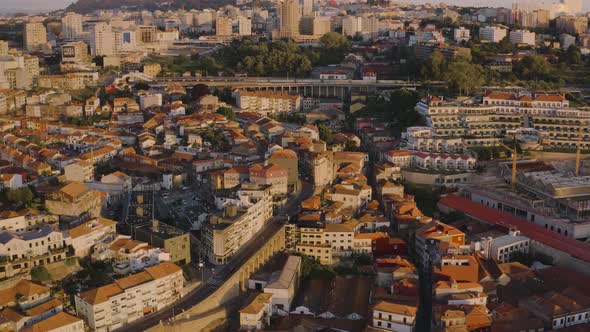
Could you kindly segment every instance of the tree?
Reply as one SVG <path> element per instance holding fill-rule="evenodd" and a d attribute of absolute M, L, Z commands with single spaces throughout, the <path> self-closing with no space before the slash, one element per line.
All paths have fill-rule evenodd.
<path fill-rule="evenodd" d="M 422 67 L 421 72 L 423 78 L 427 80 L 439 80 L 442 78 L 443 66 L 445 60 L 443 54 L 439 50 L 435 50 L 432 54 L 430 58 L 426 61 Z"/>
<path fill-rule="evenodd" d="M 347 38 L 341 34 L 334 32 L 329 32 L 320 37 L 319 44 L 321 48 L 329 50 L 343 50 L 349 48 L 349 42 Z"/>
<path fill-rule="evenodd" d="M 7 191 L 6 197 L 8 201 L 19 206 L 30 206 L 33 200 L 34 196 L 32 190 L 28 187 L 21 187 L 23 188 L 14 189 Z"/>
<path fill-rule="evenodd" d="M 318 126 L 319 134 L 320 139 L 326 142 L 327 144 L 331 144 L 333 139 L 332 136 L 332 131 L 330 128 L 323 124 L 319 124 Z"/>
<path fill-rule="evenodd" d="M 580 50 L 577 46 L 572 44 L 568 48 L 565 54 L 565 59 L 567 63 L 571 65 L 574 64 L 578 64 L 582 63 L 582 55 Z"/>
<path fill-rule="evenodd" d="M 546 58 L 540 55 L 527 55 L 516 65 L 515 71 L 519 74 L 521 78 L 531 80 L 542 80 L 546 79 L 549 75 L 551 70 L 550 64 L 547 62 Z"/>
<path fill-rule="evenodd" d="M 236 119 L 235 113 L 233 109 L 228 107 L 221 107 L 215 112 L 218 114 L 224 115 L 228 120 L 232 121 Z"/>
<path fill-rule="evenodd" d="M 458 92 L 461 95 L 466 94 L 468 95 L 481 86 L 484 82 L 483 73 L 483 69 L 481 66 L 468 62 L 463 58 L 459 57 L 450 62 L 445 75 L 449 90 Z"/>
<path fill-rule="evenodd" d="M 47 282 L 51 280 L 51 277 L 46 267 L 42 266 L 34 267 L 31 271 L 31 280 L 42 283 Z"/>

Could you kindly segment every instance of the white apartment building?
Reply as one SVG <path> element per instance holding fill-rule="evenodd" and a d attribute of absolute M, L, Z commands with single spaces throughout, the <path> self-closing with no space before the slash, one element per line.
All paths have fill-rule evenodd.
<path fill-rule="evenodd" d="M 35 50 L 41 48 L 47 44 L 47 30 L 42 22 L 30 22 L 25 24 L 24 29 L 23 35 L 24 41 L 24 46 L 27 51 Z"/>
<path fill-rule="evenodd" d="M 524 45 L 535 46 L 536 44 L 536 34 L 533 32 L 525 30 L 511 30 L 510 33 L 509 38 L 511 43 L 513 44 L 520 45 Z"/>
<path fill-rule="evenodd" d="M 331 31 L 331 18 L 326 16 L 315 16 L 314 18 L 313 16 L 312 29 L 312 34 L 318 36 L 322 36 L 327 33 Z"/>
<path fill-rule="evenodd" d="M 105 22 L 96 22 L 91 28 L 89 36 L 89 42 L 92 56 L 109 56 L 114 55 L 115 51 L 115 36 L 109 24 Z"/>
<path fill-rule="evenodd" d="M 69 234 L 71 239 L 71 244 L 76 256 L 81 257 L 89 256 L 94 245 L 98 244 L 101 239 L 108 234 L 115 233 L 116 231 L 116 222 L 109 219 L 99 217 L 86 222 L 69 230 Z"/>
<path fill-rule="evenodd" d="M 413 127 L 408 127 L 406 132 L 402 133 L 402 139 L 406 149 L 411 150 L 430 152 L 455 153 L 460 153 L 464 151 L 465 145 L 463 138 L 448 138 L 435 136 L 435 132 L 434 128 L 422 126 L 417 126 Z"/>
<path fill-rule="evenodd" d="M 163 106 L 162 105 L 163 103 L 162 98 L 162 94 L 156 93 L 154 94 L 145 94 L 140 96 L 140 106 L 141 110 L 145 110 L 151 107 Z"/>
<path fill-rule="evenodd" d="M 398 332 L 411 332 L 415 331 L 415 323 L 417 311 L 417 307 L 384 301 L 382 301 L 374 305 L 372 319 L 372 326 L 379 329 Z"/>
<path fill-rule="evenodd" d="M 225 206 L 223 211 L 212 216 L 204 227 L 203 234 L 203 248 L 205 255 L 212 264 L 223 264 L 248 241 L 256 235 L 262 228 L 266 221 L 272 217 L 273 209 L 271 186 L 256 186 L 248 185 L 250 188 L 243 188 L 238 192 L 239 202 L 233 202 Z"/>
<path fill-rule="evenodd" d="M 80 182 L 89 182 L 94 180 L 94 166 L 88 161 L 84 160 L 80 160 L 69 164 L 64 167 L 64 174 L 67 181 Z"/>
<path fill-rule="evenodd" d="M 53 223 L 58 221 L 58 216 L 45 214 L 29 209 L 18 211 L 4 211 L 0 213 L 0 231 L 8 231 L 16 233 L 20 233 L 28 231 L 40 224 L 47 223 Z"/>
<path fill-rule="evenodd" d="M 515 229 L 511 229 L 507 235 L 494 238 L 491 237 L 482 239 L 474 245 L 477 251 L 481 251 L 486 259 L 490 258 L 500 263 L 508 263 L 512 261 L 512 254 L 516 252 L 528 253 L 530 249 L 530 240 L 528 237 L 521 235 L 519 230 Z"/>
<path fill-rule="evenodd" d="M 249 330 L 261 329 L 270 324 L 271 303 L 273 295 L 269 293 L 259 293 L 256 297 L 249 305 L 239 310 L 240 318 L 240 330 Z"/>
<path fill-rule="evenodd" d="M 384 160 L 400 167 L 418 167 L 428 169 L 452 170 L 461 171 L 471 171 L 475 169 L 477 159 L 471 155 L 463 154 L 430 153 L 402 150 L 392 150 L 384 152 L 383 157 Z"/>
<path fill-rule="evenodd" d="M 158 265 L 146 268 L 145 271 L 117 280 L 111 284 L 77 294 L 74 299 L 77 313 L 93 331 L 102 332 L 112 331 L 141 318 L 148 314 L 158 311 L 181 298 L 182 294 L 184 279 L 181 268 L 171 262 L 165 262 Z"/>
<path fill-rule="evenodd" d="M 416 106 L 416 110 L 426 117 L 428 126 L 435 130 L 435 136 L 450 137 L 463 137 L 467 146 L 489 146 L 498 145 L 499 139 L 504 137 L 507 133 L 522 128 L 531 128 L 543 133 L 542 145 L 548 147 L 575 148 L 577 144 L 578 128 L 582 127 L 584 133 L 589 131 L 584 127 L 590 123 L 590 112 L 582 109 L 570 108 L 569 102 L 564 96 L 557 94 L 544 94 L 532 95 L 525 92 L 519 93 L 501 93 L 493 92 L 485 95 L 481 103 L 474 103 L 446 102 L 441 98 L 432 96 L 419 102 Z M 590 136 L 584 135 L 583 146 L 590 146 Z"/>
<path fill-rule="evenodd" d="M 71 12 L 67 12 L 62 18 L 62 29 L 63 37 L 67 40 L 76 40 L 82 37 L 83 33 L 83 16 L 79 14 Z"/>
<path fill-rule="evenodd" d="M 454 29 L 454 39 L 456 43 L 464 42 L 468 42 L 470 39 L 470 30 L 466 28 L 462 27 L 460 27 Z"/>
<path fill-rule="evenodd" d="M 252 22 L 251 18 L 240 16 L 237 18 L 238 28 L 238 35 L 243 36 L 248 36 L 252 34 Z"/>
<path fill-rule="evenodd" d="M 484 27 L 480 28 L 479 32 L 480 38 L 483 41 L 497 43 L 499 42 L 507 36 L 507 30 L 504 28 L 495 26 L 492 26 L 488 27 Z"/>
<path fill-rule="evenodd" d="M 133 240 L 128 236 L 118 235 L 112 233 L 102 238 L 103 239 L 93 247 L 92 260 L 113 260 L 113 269 L 115 273 L 122 275 L 130 273 L 135 273 L 149 267 L 171 260 L 171 255 L 167 252 L 157 247 L 153 247 L 144 242 Z"/>
<path fill-rule="evenodd" d="M 53 250 L 62 249 L 66 247 L 66 239 L 63 233 L 58 230 L 57 225 L 51 225 L 45 224 L 36 229 L 18 233 L 6 231 L 0 233 L 0 257 L 4 257 L 9 260 L 27 259 L 31 257 L 42 256 Z"/>
<path fill-rule="evenodd" d="M 267 91 L 258 91 L 236 90 L 234 93 L 238 107 L 243 110 L 247 110 L 267 114 L 279 112 L 286 112 L 290 113 L 299 111 L 301 108 L 301 95 L 292 95 L 286 92 L 280 91 L 281 92 Z"/>
<path fill-rule="evenodd" d="M 347 16 L 342 19 L 342 34 L 346 36 L 355 36 L 362 31 L 363 23 L 363 18 L 359 16 Z"/>

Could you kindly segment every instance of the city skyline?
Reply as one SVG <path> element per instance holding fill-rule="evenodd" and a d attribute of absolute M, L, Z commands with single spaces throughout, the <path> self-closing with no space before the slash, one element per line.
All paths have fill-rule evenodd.
<path fill-rule="evenodd" d="M 13 13 L 21 11 L 32 13 L 41 13 L 45 11 L 55 10 L 64 8 L 76 1 L 70 0 L 56 0 L 48 2 L 43 0 L 26 0 L 15 2 L 12 0 L 0 0 L 0 13 Z M 400 0 L 401 2 L 418 3 L 437 3 L 442 2 L 453 5 L 484 7 L 496 7 L 500 6 L 510 8 L 513 3 L 520 2 L 517 0 L 454 0 L 440 1 L 418 0 Z M 590 11 L 590 0 L 583 0 L 584 10 Z M 559 2 L 550 0 L 546 2 Z"/>
<path fill-rule="evenodd" d="M 66 9 L 55 10 L 55 2 L 0 0 L 0 11 L 23 5 L 29 14 L 0 15 L 0 330 L 25 332 L 192 331 L 262 331 L 346 328 L 349 332 L 536 331 L 590 331 L 590 37 L 590 12 L 584 12 L 582 0 L 541 1 L 447 0 L 447 6 L 435 0 L 335 0 L 273 0 L 260 6 L 249 0 L 80 0 Z"/>

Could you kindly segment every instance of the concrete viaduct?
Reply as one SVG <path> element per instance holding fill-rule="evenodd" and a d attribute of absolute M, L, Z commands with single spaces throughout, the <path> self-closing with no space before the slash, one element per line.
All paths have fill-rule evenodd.
<path fill-rule="evenodd" d="M 260 269 L 261 266 L 268 262 L 273 255 L 285 249 L 285 226 L 281 226 L 277 232 L 271 237 L 237 270 L 221 285 L 211 294 L 205 299 L 188 310 L 175 316 L 172 322 L 159 324 L 149 329 L 150 332 L 169 331 L 181 332 L 185 331 L 189 332 L 204 330 L 217 322 L 222 322 L 230 314 L 236 311 L 237 300 L 239 296 L 247 291 L 249 278 Z"/>
<path fill-rule="evenodd" d="M 163 88 L 169 84 L 179 84 L 183 86 L 191 86 L 199 84 L 203 84 L 212 87 L 236 89 L 241 89 L 271 91 L 283 91 L 300 94 L 306 97 L 337 97 L 342 98 L 352 91 L 359 92 L 374 92 L 378 90 L 383 90 L 401 88 L 407 88 L 414 89 L 422 85 L 420 83 L 395 80 L 341 80 L 307 79 L 271 78 L 258 77 L 260 78 L 221 78 L 173 77 L 158 77 L 149 84 L 154 88 Z"/>

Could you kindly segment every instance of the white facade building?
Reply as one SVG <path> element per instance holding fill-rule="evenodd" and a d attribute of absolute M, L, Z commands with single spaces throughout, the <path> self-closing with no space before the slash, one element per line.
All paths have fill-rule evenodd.
<path fill-rule="evenodd" d="M 77 294 L 74 299 L 77 313 L 93 331 L 102 332 L 112 331 L 141 318 L 150 313 L 156 312 L 173 303 L 182 297 L 184 279 L 181 268 L 170 262 L 165 262 L 158 265 L 146 268 L 145 271 L 117 280 L 111 284 Z"/>
<path fill-rule="evenodd" d="M 481 27 L 479 33 L 480 37 L 482 41 L 497 43 L 499 42 L 507 36 L 507 31 L 505 28 L 499 27 Z"/>
<path fill-rule="evenodd" d="M 535 46 L 536 44 L 536 37 L 535 33 L 530 31 L 524 30 L 512 30 L 514 31 L 510 31 L 509 39 L 512 44 L 518 44 L 518 45 L 522 44 L 531 46 Z"/>
<path fill-rule="evenodd" d="M 468 42 L 470 39 L 470 30 L 466 28 L 462 27 L 460 27 L 454 29 L 454 38 L 455 42 L 459 43 L 462 42 Z"/>

